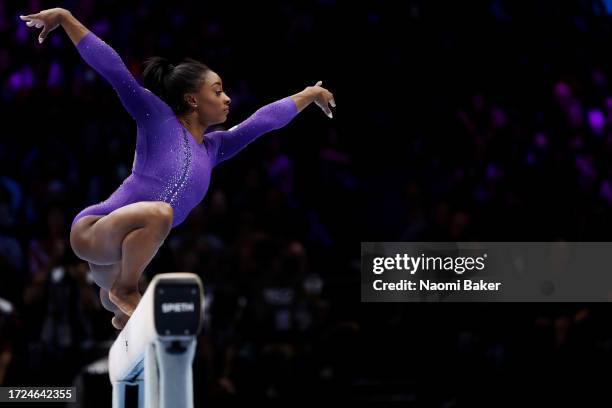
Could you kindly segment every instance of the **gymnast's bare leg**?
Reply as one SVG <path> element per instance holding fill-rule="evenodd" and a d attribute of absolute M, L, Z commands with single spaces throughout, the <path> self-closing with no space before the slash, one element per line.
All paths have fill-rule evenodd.
<path fill-rule="evenodd" d="M 121 262 L 110 265 L 101 265 L 89 263 L 90 269 L 94 275 L 94 279 L 100 287 L 100 300 L 103 307 L 115 315 L 112 319 L 111 324 L 117 329 L 122 329 L 130 318 L 109 299 L 109 291 L 103 287 L 105 286 L 112 287 L 112 283 L 108 284 L 100 284 L 102 279 L 110 282 L 114 282 L 120 273 L 121 269 Z"/>
<path fill-rule="evenodd" d="M 127 316 L 131 316 L 141 297 L 138 287 L 138 282 L 142 273 L 166 238 L 172 226 L 173 210 L 169 204 L 159 201 L 144 201 L 130 204 L 119 208 L 104 216 L 94 215 L 84 216 L 75 223 L 70 234 L 71 246 L 76 255 L 90 263 L 94 279 L 98 285 L 106 291 L 100 293 L 104 304 L 106 292 L 110 301 Z M 116 322 L 126 320 L 122 315 L 116 313 Z"/>

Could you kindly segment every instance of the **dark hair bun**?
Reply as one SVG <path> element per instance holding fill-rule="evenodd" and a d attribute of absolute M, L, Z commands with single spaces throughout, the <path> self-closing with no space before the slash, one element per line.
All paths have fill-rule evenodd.
<path fill-rule="evenodd" d="M 204 64 L 191 58 L 187 58 L 175 67 L 168 59 L 158 56 L 149 58 L 145 62 L 145 68 L 143 72 L 143 85 L 159 97 L 177 114 L 188 112 L 191 108 L 184 98 L 184 93 L 197 92 L 204 82 L 204 76 L 210 69 Z"/>
<path fill-rule="evenodd" d="M 168 76 L 174 69 L 174 65 L 171 64 L 169 60 L 163 57 L 156 56 L 147 59 L 145 62 L 145 68 L 143 72 L 143 82 L 145 87 L 163 99 L 167 93 L 165 82 Z"/>

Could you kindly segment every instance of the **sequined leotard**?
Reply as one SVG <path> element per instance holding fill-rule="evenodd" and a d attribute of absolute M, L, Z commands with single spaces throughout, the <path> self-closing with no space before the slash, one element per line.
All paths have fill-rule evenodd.
<path fill-rule="evenodd" d="M 131 173 L 108 199 L 84 209 L 76 215 L 71 225 L 85 215 L 105 215 L 120 207 L 139 201 L 163 201 L 169 203 L 174 211 L 173 227 L 182 223 L 189 213 L 204 197 L 208 188 L 213 167 L 234 155 L 260 135 L 283 126 L 292 120 L 298 112 L 297 106 L 291 97 L 284 98 L 261 108 L 243 122 L 226 131 L 217 131 L 205 134 L 203 143 L 199 144 L 177 118 L 169 106 L 149 90 L 140 86 L 128 70 L 117 53 L 112 48 L 93 33 L 89 32 L 77 43 L 77 49 L 84 60 L 110 83 L 118 94 L 123 105 L 136 122 L 137 126 L 136 152 Z"/>

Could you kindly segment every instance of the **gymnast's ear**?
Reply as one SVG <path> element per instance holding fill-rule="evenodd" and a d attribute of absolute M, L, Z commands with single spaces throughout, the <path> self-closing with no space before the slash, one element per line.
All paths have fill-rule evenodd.
<path fill-rule="evenodd" d="M 184 98 L 185 102 L 189 107 L 193 108 L 197 108 L 197 100 L 194 94 L 192 93 L 186 93 L 185 95 L 184 93 Z"/>

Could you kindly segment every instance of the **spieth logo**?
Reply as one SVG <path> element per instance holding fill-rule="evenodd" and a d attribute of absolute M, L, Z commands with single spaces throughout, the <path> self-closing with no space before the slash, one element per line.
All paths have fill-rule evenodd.
<path fill-rule="evenodd" d="M 177 302 L 173 303 L 162 303 L 161 307 L 164 314 L 168 313 L 172 313 L 195 312 L 195 306 L 193 302 Z"/>

